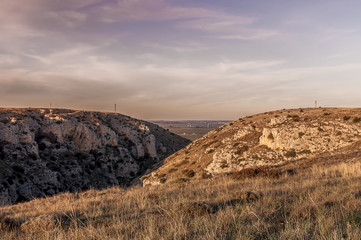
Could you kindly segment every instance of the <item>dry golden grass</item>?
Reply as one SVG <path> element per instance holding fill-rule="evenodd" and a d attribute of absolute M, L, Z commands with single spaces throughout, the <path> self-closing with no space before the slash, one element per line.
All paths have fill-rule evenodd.
<path fill-rule="evenodd" d="M 75 194 L 66 193 L 25 203 L 0 208 L 0 239 L 208 239 L 360 239 L 361 233 L 361 161 L 355 161 L 328 166 L 316 165 L 291 176 L 282 176 L 277 179 L 258 178 L 239 181 L 226 177 L 187 183 L 145 188 L 136 187 L 126 190 L 116 187 L 100 191 L 91 190 L 86 192 Z"/>

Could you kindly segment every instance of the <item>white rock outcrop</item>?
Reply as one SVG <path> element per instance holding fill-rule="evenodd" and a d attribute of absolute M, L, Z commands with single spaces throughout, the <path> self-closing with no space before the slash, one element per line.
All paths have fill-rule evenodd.
<path fill-rule="evenodd" d="M 9 204 L 47 195 L 52 195 L 64 191 L 76 191 L 92 187 L 99 188 L 114 185 L 127 184 L 167 156 L 187 145 L 189 141 L 176 135 L 172 135 L 167 131 L 153 124 L 138 120 L 119 114 L 110 114 L 95 112 L 87 112 L 59 109 L 47 110 L 49 109 L 13 109 L 11 110 L 0 110 L 0 204 Z"/>

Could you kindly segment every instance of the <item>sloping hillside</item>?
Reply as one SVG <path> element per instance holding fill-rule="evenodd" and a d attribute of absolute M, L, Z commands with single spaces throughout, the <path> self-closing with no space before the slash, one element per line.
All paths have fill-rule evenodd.
<path fill-rule="evenodd" d="M 227 177 L 214 180 L 202 180 L 181 184 L 166 184 L 154 187 L 141 188 L 137 186 L 129 189 L 114 187 L 100 191 L 91 190 L 77 193 L 66 193 L 47 198 L 36 199 L 29 202 L 8 206 L 0 207 L 0 240 L 23 239 L 29 240 L 40 239 L 147 239 L 151 240 L 168 239 L 180 240 L 184 239 L 197 240 L 238 239 L 244 240 L 265 239 L 361 239 L 361 160 L 345 163 L 325 166 L 315 163 L 311 168 L 300 171 L 291 176 L 282 176 L 277 179 L 265 177 L 237 180 Z"/>
<path fill-rule="evenodd" d="M 361 125 L 360 119 L 361 115 L 361 109 L 316 108 L 318 109 L 298 109 L 274 111 L 246 117 L 217 128 L 180 151 L 167 158 L 162 166 L 142 178 L 144 185 L 155 185 L 169 183 L 185 182 L 193 179 L 208 178 L 221 174 L 235 172 L 250 168 L 277 169 L 285 169 L 292 164 L 308 161 L 323 159 L 328 159 L 332 161 L 351 159 L 360 155 Z"/>
<path fill-rule="evenodd" d="M 359 239 L 361 222 L 361 156 L 359 134 L 360 125 L 359 109 L 298 109 L 279 111 L 261 114 L 239 120 L 217 129 L 166 159 L 165 165 L 158 163 L 158 168 L 144 178 L 144 184 L 157 185 L 145 187 L 133 186 L 129 188 L 113 187 L 99 191 L 95 190 L 58 194 L 56 196 L 36 199 L 29 202 L 0 207 L 0 239 L 7 239 L 208 239 Z M 218 158 L 223 162 L 218 166 Z"/>
<path fill-rule="evenodd" d="M 115 185 L 125 185 L 142 174 L 150 167 L 176 151 L 186 146 L 189 141 L 153 124 L 119 114 L 95 112 L 77 111 L 61 109 L 0 109 L 0 205 L 14 203 L 38 197 L 51 195 L 65 191 L 73 191 L 89 189 L 90 187 L 99 188 Z"/>

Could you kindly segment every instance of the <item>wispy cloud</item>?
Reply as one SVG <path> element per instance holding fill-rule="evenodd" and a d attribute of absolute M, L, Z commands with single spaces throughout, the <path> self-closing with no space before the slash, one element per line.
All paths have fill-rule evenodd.
<path fill-rule="evenodd" d="M 242 72 L 254 70 L 260 71 L 271 67 L 278 66 L 284 62 L 285 61 L 256 61 L 236 62 L 227 60 L 218 64 L 219 68 L 222 72 Z"/>
<path fill-rule="evenodd" d="M 161 0 L 154 0 L 150 1 L 146 0 L 119 0 L 112 4 L 107 4 L 102 7 L 102 11 L 96 10 L 98 11 L 98 15 L 102 21 L 107 22 L 139 21 L 153 21 L 176 20 L 198 18 L 212 17 L 223 16 L 227 16 L 227 14 L 221 12 L 203 8 L 190 7 L 186 7 L 171 5 L 169 1 Z"/>
<path fill-rule="evenodd" d="M 169 116 L 176 118 L 196 117 L 203 118 L 214 117 L 221 113 L 227 114 L 224 118 L 237 117 L 234 109 L 258 111 L 261 107 L 297 104 L 315 96 L 340 96 L 339 92 L 346 93 L 345 98 L 356 99 L 359 94 L 354 90 L 359 88 L 360 64 L 359 27 L 351 20 L 346 24 L 341 21 L 333 25 L 329 23 L 334 14 L 321 19 L 317 10 L 304 13 L 303 4 L 273 8 L 258 8 L 256 1 L 206 1 L 144 0 L 42 0 L 11 1 L 0 0 L 0 104 L 22 106 L 28 104 L 58 103 L 63 106 L 104 110 L 104 106 L 113 105 L 116 101 L 125 113 L 146 118 Z M 324 9 L 324 4 L 319 3 L 317 9 Z M 346 86 L 340 86 L 340 78 Z"/>
<path fill-rule="evenodd" d="M 0 69 L 5 68 L 11 68 L 17 66 L 20 62 L 20 58 L 14 55 L 8 54 L 0 54 Z"/>
<path fill-rule="evenodd" d="M 184 7 L 173 5 L 164 0 L 156 0 L 152 1 L 140 0 L 135 1 L 125 0 L 118 0 L 116 4 L 106 5 L 102 8 L 101 17 L 102 21 L 111 23 L 116 22 L 143 21 L 177 21 L 174 26 L 179 29 L 190 30 L 204 32 L 213 34 L 222 39 L 234 39 L 245 40 L 264 39 L 276 35 L 278 31 L 274 31 L 265 29 L 251 28 L 252 24 L 256 22 L 259 18 L 252 16 L 233 15 L 219 10 L 215 10 L 204 8 Z"/>
<path fill-rule="evenodd" d="M 195 42 L 188 41 L 184 41 L 182 42 L 171 42 L 167 44 L 163 44 L 152 42 L 145 42 L 140 45 L 144 46 L 144 47 L 158 50 L 162 50 L 171 51 L 179 53 L 186 53 L 202 51 L 212 48 L 211 46 L 207 46 L 206 44 L 202 44 Z"/>
<path fill-rule="evenodd" d="M 263 40 L 277 35 L 279 33 L 278 32 L 273 30 L 255 29 L 241 29 L 237 34 L 225 35 L 217 36 L 218 38 L 228 40 Z"/>
<path fill-rule="evenodd" d="M 299 79 L 314 77 L 319 75 L 330 76 L 334 74 L 351 71 L 358 71 L 361 65 L 356 63 L 336 66 L 307 67 L 303 68 L 284 68 L 285 61 L 258 61 L 236 62 L 225 60 L 210 66 L 198 67 L 187 66 L 183 67 L 165 67 L 153 65 L 142 66 L 114 61 L 106 58 L 89 58 L 87 62 L 72 66 L 78 71 L 71 71 L 67 73 L 65 66 L 60 66 L 49 71 L 28 72 L 23 70 L 2 70 L 0 74 L 2 87 L 0 91 L 2 98 L 14 101 L 21 95 L 24 102 L 31 103 L 27 99 L 32 99 L 38 96 L 38 102 L 61 102 L 71 107 L 80 108 L 92 108 L 89 106 L 109 106 L 116 102 L 128 114 L 149 118 L 155 118 L 155 113 L 162 114 L 161 109 L 168 109 L 168 113 L 174 116 L 198 112 L 205 114 L 205 108 L 209 111 L 215 107 L 234 107 L 247 103 L 270 105 L 279 101 L 287 101 L 291 103 L 296 99 L 313 98 L 312 94 L 323 86 L 321 81 L 316 86 L 317 78 L 313 79 L 314 85 L 300 84 Z M 274 93 L 279 94 L 275 99 Z M 302 94 L 299 89 L 303 89 Z"/>
<path fill-rule="evenodd" d="M 178 24 L 178 27 L 182 28 L 189 29 L 199 30 L 212 33 L 229 32 L 230 30 L 237 31 L 237 28 L 242 28 L 255 22 L 257 18 L 249 17 L 243 17 L 221 14 L 207 17 L 201 17 L 197 16 L 196 19 L 188 20 Z"/>

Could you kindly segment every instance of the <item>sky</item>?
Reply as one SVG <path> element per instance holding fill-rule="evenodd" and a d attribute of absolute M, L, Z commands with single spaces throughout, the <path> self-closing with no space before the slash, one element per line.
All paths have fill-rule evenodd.
<path fill-rule="evenodd" d="M 188 119 L 231 120 L 251 114 L 285 108 L 313 107 L 315 99 L 323 107 L 360 107 L 361 103 L 361 2 L 349 0 L 306 0 L 300 1 L 278 0 L 53 0 L 0 0 L 0 107 L 49 107 L 51 102 L 53 107 L 103 111 L 113 111 L 115 103 L 118 112 L 138 118 L 150 120 L 183 120 Z"/>

